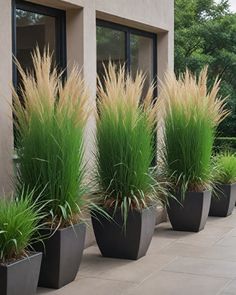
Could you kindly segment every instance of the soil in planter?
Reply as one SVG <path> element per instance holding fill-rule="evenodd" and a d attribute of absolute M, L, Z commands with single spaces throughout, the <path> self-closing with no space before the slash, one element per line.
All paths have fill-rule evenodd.
<path fill-rule="evenodd" d="M 0 265 L 4 266 L 5 264 L 6 266 L 18 261 L 22 260 L 26 258 L 29 258 L 32 254 L 32 252 L 27 251 L 23 251 L 22 253 L 14 257 L 8 258 L 7 258 L 3 261 L 4 260 L 0 260 Z"/>

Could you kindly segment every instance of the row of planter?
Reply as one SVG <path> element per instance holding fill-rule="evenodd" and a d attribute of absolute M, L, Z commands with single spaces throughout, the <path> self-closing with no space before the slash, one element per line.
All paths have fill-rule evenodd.
<path fill-rule="evenodd" d="M 197 232 L 204 229 L 208 216 L 226 217 L 232 214 L 235 205 L 236 199 L 236 184 L 223 184 L 217 186 L 217 193 L 212 196 L 212 192 L 209 190 L 201 192 L 186 192 L 184 200 L 181 204 L 175 201 L 171 200 L 170 205 L 167 209 L 169 218 L 171 223 L 174 230 L 185 231 Z"/>
<path fill-rule="evenodd" d="M 77 275 L 83 254 L 86 226 L 82 223 L 64 229 L 56 230 L 52 235 L 52 230 L 48 229 L 41 230 L 41 236 L 51 236 L 45 240 L 45 244 L 39 243 L 33 246 L 38 253 L 29 252 L 27 257 L 16 261 L 0 265 L 0 289 L 3 294 L 13 295 L 20 294 L 30 295 L 35 293 L 38 285 L 43 287 L 56 288 L 60 288 L 73 281 Z M 120 210 L 116 213 L 112 222 L 100 214 L 92 217 L 93 226 L 97 243 L 101 252 L 104 257 L 118 258 L 135 260 L 145 256 L 149 246 L 155 229 L 156 213 L 155 207 L 150 207 L 140 211 L 136 210 L 129 213 L 127 220 L 126 233 L 122 228 L 123 221 Z M 188 193 L 182 205 L 173 200 L 168 209 L 168 214 L 174 230 L 189 231 L 198 231 L 203 229 L 209 212 L 211 216 L 220 216 L 225 217 L 231 214 L 235 205 L 236 199 L 236 184 L 232 185 L 225 185 L 221 187 L 221 196 L 211 200 L 211 192 L 207 191 L 203 193 Z"/>
<path fill-rule="evenodd" d="M 203 229 L 206 223 L 208 215 L 218 217 L 226 217 L 232 214 L 236 201 L 236 160 L 235 155 L 228 153 L 222 153 L 214 157 L 215 163 L 214 168 L 216 172 L 214 177 L 216 182 L 213 186 L 213 190 L 207 190 L 200 192 L 186 192 L 184 199 L 181 203 L 178 203 L 174 200 L 170 200 L 170 205 L 167 209 L 168 213 L 173 229 L 178 230 L 190 231 L 197 232 Z M 177 199 L 182 200 L 179 195 Z"/>
<path fill-rule="evenodd" d="M 198 79 L 188 72 L 178 79 L 172 74 L 167 75 L 162 85 L 158 101 L 153 98 L 153 86 L 144 94 L 144 76 L 138 72 L 134 79 L 126 73 L 125 68 L 109 65 L 102 80 L 98 82 L 96 123 L 94 171 L 88 169 L 84 157 L 84 131 L 90 115 L 95 112 L 91 107 L 87 88 L 76 66 L 63 84 L 60 79 L 61 75 L 53 66 L 50 54 L 46 50 L 42 55 L 37 48 L 33 55 L 34 73 L 26 72 L 18 65 L 22 86 L 14 98 L 15 131 L 18 159 L 15 186 L 15 193 L 11 200 L 2 199 L 0 206 L 0 287 L 3 295 L 34 294 L 38 285 L 51 288 L 59 288 L 73 281 L 78 271 L 83 252 L 85 235 L 85 225 L 83 220 L 90 212 L 97 243 L 103 256 L 130 259 L 138 259 L 146 254 L 154 232 L 156 216 L 155 205 L 161 202 L 166 206 L 173 229 L 198 231 L 204 227 L 209 211 L 212 187 L 216 197 L 212 202 L 211 210 L 224 210 L 224 215 L 228 215 L 232 209 L 236 199 L 221 197 L 222 191 L 217 188 L 221 184 L 230 184 L 236 181 L 236 159 L 233 154 L 227 153 L 212 157 L 213 144 L 217 126 L 228 113 L 224 109 L 225 100 L 218 98 L 219 82 L 215 83 L 210 91 L 207 90 L 207 73 L 204 69 Z M 155 144 L 157 128 L 162 128 L 163 137 L 158 144 L 158 161 L 156 167 L 151 166 L 156 155 Z"/>

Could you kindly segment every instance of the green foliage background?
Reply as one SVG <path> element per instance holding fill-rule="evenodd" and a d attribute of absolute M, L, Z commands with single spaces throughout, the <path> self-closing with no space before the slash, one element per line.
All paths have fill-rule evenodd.
<path fill-rule="evenodd" d="M 236 179 L 236 155 L 232 153 L 228 152 L 223 152 L 225 153 L 220 153 L 215 156 L 213 161 L 214 175 L 214 181 L 218 183 L 226 184 L 230 184 L 235 183 Z"/>
<path fill-rule="evenodd" d="M 236 13 L 230 12 L 229 0 L 223 0 L 217 3 L 212 0 L 175 0 L 175 71 L 177 75 L 185 71 L 186 67 L 197 73 L 207 64 L 209 65 L 209 71 L 210 85 L 217 75 L 222 79 L 221 88 L 221 93 L 222 97 L 229 96 L 227 102 L 232 114 L 219 126 L 219 135 L 232 137 L 236 136 L 236 46 Z"/>

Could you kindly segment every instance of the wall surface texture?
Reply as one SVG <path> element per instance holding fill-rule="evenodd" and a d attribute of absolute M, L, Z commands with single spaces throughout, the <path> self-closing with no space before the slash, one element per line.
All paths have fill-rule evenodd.
<path fill-rule="evenodd" d="M 57 8 L 66 10 L 67 42 L 67 60 L 69 71 L 71 65 L 75 62 L 79 64 L 82 69 L 86 83 L 89 87 L 91 95 L 91 104 L 95 106 L 96 92 L 96 18 L 112 21 L 113 22 L 156 33 L 158 37 L 157 56 L 157 68 L 158 76 L 161 80 L 164 74 L 167 69 L 173 69 L 174 35 L 174 0 L 67 0 L 32 0 L 31 2 Z M 10 191 L 13 172 L 12 158 L 13 150 L 13 142 L 12 121 L 11 104 L 12 98 L 11 91 L 12 69 L 12 33 L 11 4 L 12 0 L 0 1 L 0 56 L 1 60 L 0 69 L 0 99 L 1 103 L 0 116 L 0 190 L 6 192 Z M 88 163 L 92 166 L 93 135 L 95 130 L 95 118 L 90 118 L 86 132 L 86 156 Z"/>

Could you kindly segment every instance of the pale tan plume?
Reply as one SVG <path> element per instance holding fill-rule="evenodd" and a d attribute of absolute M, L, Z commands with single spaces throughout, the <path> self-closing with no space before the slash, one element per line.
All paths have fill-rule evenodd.
<path fill-rule="evenodd" d="M 42 56 L 38 47 L 32 54 L 33 68 L 32 72 L 23 69 L 17 60 L 15 62 L 21 78 L 21 83 L 20 94 L 13 90 L 14 101 L 13 110 L 17 119 L 16 124 L 21 123 L 21 128 L 28 126 L 28 122 L 34 114 L 42 118 L 42 120 L 47 118 L 47 114 L 49 116 L 55 115 L 55 118 L 61 115 L 67 115 L 74 119 L 75 124 L 80 124 L 84 126 L 91 111 L 88 103 L 89 93 L 81 74 L 76 65 L 73 68 L 66 81 L 62 82 L 62 72 L 58 72 L 57 68 L 53 67 L 52 56 L 47 48 L 45 49 Z"/>
<path fill-rule="evenodd" d="M 200 112 L 211 120 L 214 126 L 217 126 L 227 115 L 228 117 L 229 112 L 226 108 L 226 98 L 219 97 L 220 84 L 220 80 L 216 78 L 214 84 L 209 91 L 207 86 L 208 78 L 208 70 L 206 66 L 200 73 L 198 78 L 188 70 L 178 78 L 177 78 L 173 72 L 168 72 L 165 76 L 164 82 L 160 82 L 160 93 L 159 97 L 161 106 L 162 114 L 162 118 L 167 114 L 171 115 L 173 109 L 180 108 L 184 111 L 186 116 L 191 116 L 192 114 L 191 110 L 195 110 L 196 112 Z"/>
<path fill-rule="evenodd" d="M 139 109 L 147 114 L 149 122 L 153 127 L 156 123 L 157 119 L 157 113 L 158 105 L 157 100 L 153 97 L 154 89 L 154 85 L 150 86 L 144 98 L 143 95 L 143 89 L 145 81 L 145 75 L 142 74 L 142 72 L 138 72 L 134 78 L 129 74 L 126 73 L 125 66 L 118 66 L 118 67 L 110 62 L 107 68 L 104 65 L 104 70 L 105 74 L 102 80 L 98 79 L 98 90 L 97 94 L 98 98 L 98 109 L 102 112 L 103 110 L 107 110 L 111 111 L 115 119 L 119 120 L 118 113 L 123 111 L 124 115 L 128 110 L 133 114 L 133 118 L 134 124 L 137 117 L 137 110 Z M 99 121 L 99 116 L 97 116 L 97 117 Z"/>

